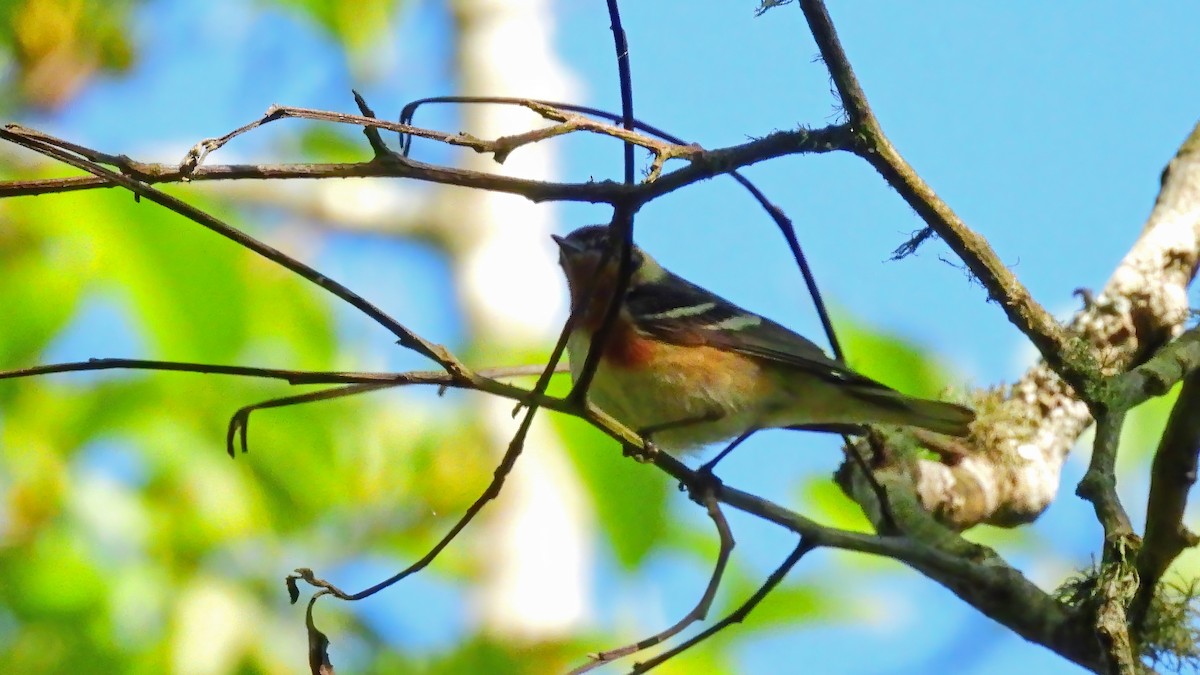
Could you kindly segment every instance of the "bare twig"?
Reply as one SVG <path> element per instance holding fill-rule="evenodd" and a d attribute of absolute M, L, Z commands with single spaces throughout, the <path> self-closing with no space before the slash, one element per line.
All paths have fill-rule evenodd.
<path fill-rule="evenodd" d="M 363 133 L 374 153 L 376 161 L 397 161 L 403 163 L 406 159 L 390 150 L 383 141 L 379 132 L 379 127 L 372 125 L 363 127 Z M 376 115 L 358 91 L 352 91 L 355 102 L 364 117 L 375 119 Z"/>
<path fill-rule="evenodd" d="M 289 589 L 294 589 L 296 581 L 302 581 L 320 589 L 313 598 L 328 594 L 346 601 L 356 601 L 370 596 L 425 568 L 441 553 L 474 518 L 488 502 L 498 496 L 504 482 L 522 451 L 526 437 L 538 408 L 530 405 L 494 473 L 493 478 L 480 496 L 473 502 L 450 530 L 421 558 L 410 566 L 390 577 L 358 592 L 350 593 L 342 590 L 331 583 L 317 577 L 308 568 L 299 568 L 286 579 Z"/>
<path fill-rule="evenodd" d="M 140 359 L 110 358 L 95 358 L 85 361 L 60 363 L 0 371 L 0 379 L 14 379 L 61 373 L 97 371 L 117 369 L 148 370 L 218 374 L 283 380 L 291 384 L 372 383 L 388 381 L 395 374 L 336 371 L 306 371 L 184 362 Z M 445 373 L 437 372 L 432 374 L 445 378 Z"/>
<path fill-rule="evenodd" d="M 797 545 L 784 561 L 768 577 L 761 587 L 741 605 L 719 621 L 685 642 L 642 663 L 636 664 L 630 672 L 632 674 L 647 672 L 714 635 L 718 632 L 733 624 L 742 622 L 765 597 L 780 583 L 803 556 L 816 546 L 802 536 Z"/>
<path fill-rule="evenodd" d="M 640 205 L 630 198 L 613 201 L 614 213 L 609 229 L 616 236 L 610 237 L 611 249 L 605 255 L 618 255 L 617 277 L 609 297 L 601 299 L 606 303 L 601 322 L 591 337 L 589 347 L 570 395 L 576 401 L 582 403 L 597 371 L 604 350 L 613 331 L 633 273 L 633 260 L 632 256 L 634 217 Z M 628 44 L 621 21 L 617 0 L 605 0 L 614 40 L 620 92 L 623 128 L 632 132 L 635 126 L 632 84 Z M 623 183 L 629 187 L 635 183 L 634 144 L 626 140 L 623 144 Z M 607 262 L 608 257 L 602 257 L 597 269 L 598 275 Z"/>
<path fill-rule="evenodd" d="M 283 163 L 244 165 L 208 165 L 185 171 L 177 165 L 139 162 L 125 157 L 115 157 L 111 167 L 146 184 L 192 181 L 253 179 L 309 179 L 363 177 L 397 177 L 519 195 L 536 202 L 557 201 L 608 203 L 624 200 L 640 205 L 691 184 L 770 159 L 793 154 L 826 153 L 851 147 L 846 126 L 836 125 L 814 130 L 778 131 L 743 144 L 710 150 L 689 149 L 680 157 L 689 161 L 688 165 L 664 174 L 656 181 L 630 185 L 609 181 L 590 181 L 583 183 L 553 183 L 430 164 L 407 158 L 402 161 L 376 161 L 341 163 Z M 0 198 L 46 194 L 111 187 L 115 184 L 104 178 L 88 176 L 9 181 L 0 181 Z M 33 131 L 17 125 L 9 125 L 5 129 L 26 136 Z M 392 123 L 375 120 L 381 127 Z"/>
<path fill-rule="evenodd" d="M 294 385 L 345 383 L 346 387 L 278 398 L 243 407 L 234 413 L 227 431 L 227 451 L 234 456 L 234 440 L 240 438 L 241 451 L 246 453 L 249 416 L 253 411 L 355 395 L 384 388 L 415 384 L 475 389 L 526 403 L 533 401 L 566 412 L 574 410 L 562 400 L 545 397 L 544 392 L 551 375 L 568 372 L 565 367 L 525 366 L 483 369 L 474 372 L 466 371 L 465 380 L 442 371 L 412 371 L 401 373 L 385 373 L 330 371 L 306 371 L 139 359 L 97 358 L 81 362 L 71 362 L 0 371 L 0 380 L 33 377 L 59 373 L 96 371 L 118 369 L 184 372 L 229 375 L 283 380 Z M 540 375 L 538 385 L 531 391 L 496 381 L 505 378 Z"/>
<path fill-rule="evenodd" d="M 649 637 L 621 647 L 589 655 L 589 662 L 571 671 L 571 675 L 580 675 L 604 664 L 635 653 L 661 643 L 676 635 L 692 624 L 706 618 L 716 594 L 735 542 L 728 524 L 711 489 L 711 482 L 703 485 L 704 493 L 693 497 L 703 503 L 718 532 L 720 543 L 718 554 L 711 577 L 699 601 L 686 615 L 673 625 L 664 630 Z"/>

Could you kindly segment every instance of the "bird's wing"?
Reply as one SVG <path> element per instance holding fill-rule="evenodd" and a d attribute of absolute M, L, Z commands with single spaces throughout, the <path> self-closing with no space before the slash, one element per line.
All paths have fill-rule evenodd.
<path fill-rule="evenodd" d="M 886 386 L 851 370 L 843 364 L 829 357 L 818 345 L 781 325 L 738 306 L 669 272 L 668 279 L 630 290 L 626 301 L 636 329 L 645 335 L 674 344 L 694 346 L 703 345 L 797 367 L 829 381 L 882 388 Z"/>

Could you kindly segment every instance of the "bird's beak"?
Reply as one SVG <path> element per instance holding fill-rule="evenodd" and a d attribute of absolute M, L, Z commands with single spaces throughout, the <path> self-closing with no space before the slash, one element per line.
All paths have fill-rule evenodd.
<path fill-rule="evenodd" d="M 564 254 L 576 254 L 581 252 L 582 250 L 576 243 L 572 242 L 566 238 L 552 233 L 551 237 Z"/>

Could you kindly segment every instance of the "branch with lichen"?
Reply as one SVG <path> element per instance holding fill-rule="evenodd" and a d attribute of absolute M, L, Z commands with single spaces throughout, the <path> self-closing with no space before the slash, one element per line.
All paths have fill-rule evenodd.
<path fill-rule="evenodd" d="M 1200 366 L 1200 341 L 1192 331 L 1167 348 L 1158 358 L 1153 356 L 1172 338 L 1180 334 L 1188 317 L 1187 291 L 1200 258 L 1200 132 L 1198 125 L 1170 164 L 1157 201 L 1140 236 L 1103 288 L 1066 326 L 1095 356 L 1101 383 L 1085 393 L 1110 408 L 1126 410 L 1152 395 L 1160 395 L 1190 367 Z M 1011 526 L 1033 521 L 1057 495 L 1061 468 L 1075 442 L 1093 421 L 1089 404 L 1042 360 L 1010 386 L 997 387 L 973 400 L 980 414 L 965 445 L 974 450 L 954 464 L 923 459 L 912 468 L 911 477 L 924 505 L 958 530 L 982 523 Z M 1137 364 L 1143 364 L 1127 375 L 1122 373 Z"/>

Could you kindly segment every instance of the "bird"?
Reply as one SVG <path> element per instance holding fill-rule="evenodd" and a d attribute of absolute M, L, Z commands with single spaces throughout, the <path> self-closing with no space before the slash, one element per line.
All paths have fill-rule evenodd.
<path fill-rule="evenodd" d="M 713 443 L 737 438 L 736 443 L 760 428 L 793 428 L 841 431 L 876 424 L 917 427 L 952 436 L 966 436 L 976 413 L 969 408 L 954 403 L 911 397 L 852 370 L 844 363 L 828 356 L 818 345 L 774 321 L 743 308 L 663 268 L 639 246 L 631 246 L 632 273 L 587 392 L 588 401 L 660 449 L 683 454 Z M 609 225 L 588 225 L 563 236 L 553 235 L 569 290 L 572 312 L 579 314 L 567 342 L 571 380 L 578 382 L 595 332 L 601 327 L 618 279 L 620 260 Z"/>

